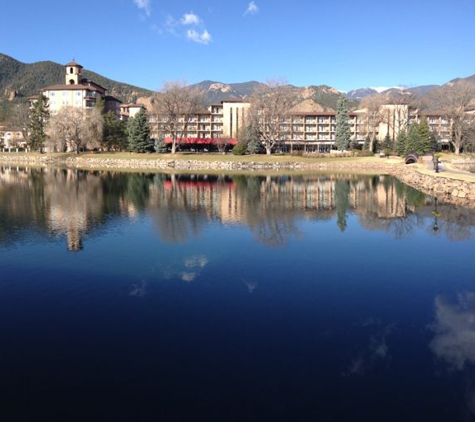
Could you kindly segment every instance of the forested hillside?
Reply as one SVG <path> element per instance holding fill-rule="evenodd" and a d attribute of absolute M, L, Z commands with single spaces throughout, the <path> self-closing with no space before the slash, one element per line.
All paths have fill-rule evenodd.
<path fill-rule="evenodd" d="M 30 64 L 23 63 L 0 53 L 0 123 L 6 119 L 13 104 L 24 101 L 31 95 L 36 95 L 41 88 L 55 84 L 64 83 L 64 66 L 50 61 L 43 61 Z M 136 98 L 150 96 L 152 92 L 148 90 L 123 83 L 111 80 L 96 73 L 83 69 L 83 76 L 107 88 L 108 94 L 116 97 L 125 102 L 135 101 Z"/>

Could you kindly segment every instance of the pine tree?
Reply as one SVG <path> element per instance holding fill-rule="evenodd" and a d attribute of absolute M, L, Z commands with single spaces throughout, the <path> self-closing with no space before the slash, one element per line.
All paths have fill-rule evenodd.
<path fill-rule="evenodd" d="M 349 117 L 347 113 L 348 109 L 348 105 L 346 97 L 347 96 L 341 95 L 337 103 L 336 123 L 335 146 L 340 151 L 348 150 L 351 134 L 349 121 Z"/>
<path fill-rule="evenodd" d="M 431 137 L 431 133 L 427 118 L 424 117 L 421 121 L 417 128 L 418 134 L 418 140 L 419 144 L 416 152 L 421 155 L 431 152 L 434 150 Z"/>
<path fill-rule="evenodd" d="M 113 111 L 108 111 L 104 116 L 103 134 L 103 138 L 101 143 L 103 148 L 108 151 L 113 150 L 124 150 L 127 146 L 127 138 L 125 124 L 123 121 L 118 119 L 116 115 Z"/>
<path fill-rule="evenodd" d="M 130 151 L 142 153 L 145 152 L 150 152 L 154 150 L 154 141 L 150 137 L 150 133 L 151 133 L 146 112 L 143 108 L 134 117 L 129 120 L 127 128 L 128 136 L 128 146 Z"/>
<path fill-rule="evenodd" d="M 48 99 L 42 94 L 40 94 L 37 100 L 33 103 L 30 114 L 30 121 L 28 127 L 30 134 L 28 142 L 28 147 L 32 150 L 37 150 L 41 152 L 44 146 L 45 141 L 47 137 L 45 132 L 46 122 L 49 116 L 49 110 Z"/>
<path fill-rule="evenodd" d="M 168 151 L 168 147 L 163 136 L 162 136 L 156 141 L 155 145 L 155 149 L 157 153 L 167 153 Z"/>
<path fill-rule="evenodd" d="M 251 154 L 256 154 L 263 151 L 263 148 L 259 131 L 255 126 L 251 125 L 246 128 L 247 146 L 247 151 Z"/>
<path fill-rule="evenodd" d="M 418 129 L 418 125 L 417 123 L 413 123 L 410 127 L 407 136 L 405 151 L 405 155 L 415 152 L 417 153 L 417 150 L 420 144 L 419 139 Z"/>
<path fill-rule="evenodd" d="M 383 149 L 390 150 L 394 149 L 393 148 L 393 144 L 390 136 L 389 133 L 386 133 L 386 134 L 383 141 Z"/>
<path fill-rule="evenodd" d="M 370 144 L 371 143 L 371 139 L 369 135 L 367 135 L 364 142 L 362 149 L 365 151 L 369 150 Z"/>
<path fill-rule="evenodd" d="M 396 152 L 399 156 L 403 156 L 405 154 L 406 148 L 407 139 L 407 135 L 406 131 L 403 130 L 398 133 L 396 144 Z"/>

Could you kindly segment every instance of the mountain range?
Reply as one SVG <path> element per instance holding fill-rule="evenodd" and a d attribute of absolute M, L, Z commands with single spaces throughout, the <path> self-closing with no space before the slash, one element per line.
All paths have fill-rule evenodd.
<path fill-rule="evenodd" d="M 12 105 L 18 102 L 25 101 L 27 97 L 37 94 L 40 89 L 47 86 L 64 82 L 64 66 L 50 61 L 42 61 L 29 64 L 23 63 L 9 56 L 0 53 L 0 122 L 8 120 L 8 115 Z M 245 99 L 250 98 L 255 88 L 263 83 L 255 81 L 228 84 L 216 81 L 207 80 L 191 86 L 201 88 L 205 93 L 205 100 L 207 104 L 215 104 L 226 99 Z M 334 88 L 326 85 L 315 85 L 306 87 L 291 87 L 301 104 L 306 104 L 308 107 L 322 111 L 332 110 L 336 109 L 336 103 L 342 92 Z M 89 70 L 83 69 L 83 76 L 107 88 L 109 94 L 126 103 L 140 101 L 147 103 L 153 93 L 149 90 L 128 84 L 112 80 Z M 394 87 L 383 90 L 375 88 L 362 88 L 346 92 L 350 109 L 356 109 L 362 100 L 369 96 L 383 96 L 389 98 L 402 93 L 411 95 L 416 98 L 427 98 L 432 91 L 438 87 L 436 84 L 416 87 L 406 88 Z M 475 75 L 463 79 L 475 84 Z M 450 83 L 463 80 L 459 78 L 449 82 Z"/>

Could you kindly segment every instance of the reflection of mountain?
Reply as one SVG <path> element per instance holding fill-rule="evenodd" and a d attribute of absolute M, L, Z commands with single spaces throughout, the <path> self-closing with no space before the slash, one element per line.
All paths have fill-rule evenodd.
<path fill-rule="evenodd" d="M 334 219 L 341 231 L 345 231 L 350 213 L 356 215 L 364 227 L 374 230 L 384 230 L 398 237 L 410 235 L 416 227 L 426 227 L 434 236 L 444 233 L 452 240 L 469 238 L 475 222 L 475 214 L 469 210 L 440 205 L 437 214 L 438 232 L 429 229 L 434 218 L 431 199 L 388 176 L 358 176 L 330 174 L 279 176 L 241 176 L 173 175 L 106 172 L 91 172 L 67 169 L 20 169 L 3 167 L 0 172 L 0 243 L 10 243 L 22 236 L 23 229 L 33 227 L 44 235 L 66 234 L 69 250 L 81 250 L 83 235 L 97 229 L 115 215 L 135 216 L 145 211 L 150 215 L 162 239 L 172 242 L 182 242 L 199 234 L 207 222 L 211 220 L 226 224 L 247 226 L 260 241 L 273 246 L 285 243 L 290 237 L 302 235 L 296 225 L 297 220 L 323 220 Z"/>

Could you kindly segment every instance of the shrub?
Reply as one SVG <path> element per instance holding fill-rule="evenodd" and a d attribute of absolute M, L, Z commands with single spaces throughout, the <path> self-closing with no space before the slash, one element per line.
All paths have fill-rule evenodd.
<path fill-rule="evenodd" d="M 235 145 L 232 151 L 233 155 L 245 155 L 247 150 L 247 145 L 243 143 L 237 143 L 239 144 Z"/>
<path fill-rule="evenodd" d="M 357 151 L 356 155 L 359 157 L 370 157 L 374 156 L 374 153 L 372 151 L 368 150 L 360 150 L 362 151 Z"/>

